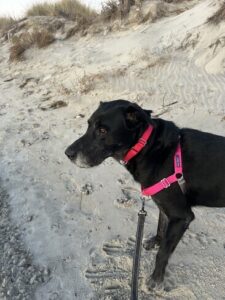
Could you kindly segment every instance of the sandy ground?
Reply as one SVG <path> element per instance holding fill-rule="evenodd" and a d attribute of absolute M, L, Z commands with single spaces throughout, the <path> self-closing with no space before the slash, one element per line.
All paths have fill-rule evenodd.
<path fill-rule="evenodd" d="M 97 168 L 86 170 L 76 168 L 65 158 L 64 149 L 85 131 L 87 118 L 98 105 L 100 100 L 127 99 L 135 101 L 146 108 L 153 109 L 155 115 L 174 121 L 180 126 L 187 126 L 223 135 L 225 131 L 225 67 L 224 63 L 225 49 L 222 42 L 225 36 L 225 22 L 215 27 L 205 22 L 217 9 L 221 1 L 204 0 L 189 10 L 179 15 L 163 19 L 153 24 L 135 25 L 128 30 L 105 35 L 89 36 L 56 42 L 45 50 L 29 49 L 26 61 L 16 64 L 8 64 L 8 43 L 0 45 L 0 159 L 0 169 L 1 185 L 9 196 L 0 198 L 9 205 L 11 222 L 18 228 L 21 242 L 32 259 L 32 265 L 45 275 L 42 281 L 34 285 L 32 298 L 48 300 L 129 299 L 130 282 L 137 214 L 140 205 L 138 187 L 122 166 L 109 159 Z M 140 299 L 225 299 L 225 271 L 224 266 L 225 244 L 225 209 L 194 208 L 196 219 L 178 246 L 170 261 L 165 280 L 165 292 L 147 293 L 143 281 L 153 269 L 155 253 L 142 250 Z M 146 222 L 145 234 L 154 234 L 157 225 L 158 211 L 153 202 L 147 201 L 148 216 Z M 8 295 L 0 277 L 2 299 L 17 299 Z M 61 107 L 53 104 L 64 100 L 67 106 Z"/>

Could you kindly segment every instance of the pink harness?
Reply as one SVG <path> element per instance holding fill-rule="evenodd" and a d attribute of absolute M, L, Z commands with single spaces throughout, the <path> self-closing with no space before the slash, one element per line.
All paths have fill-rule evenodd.
<path fill-rule="evenodd" d="M 182 160 L 181 147 L 179 142 L 176 151 L 174 155 L 174 173 L 168 177 L 164 178 L 157 183 L 151 186 L 146 188 L 142 188 L 142 195 L 147 196 L 152 196 L 169 187 L 173 183 L 178 182 L 182 190 L 183 193 L 184 191 L 184 184 L 183 186 L 184 181 L 183 177 Z M 130 160 L 135 156 L 143 149 L 151 135 L 153 131 L 153 127 L 149 125 L 149 126 L 138 141 L 126 154 L 122 162 L 123 164 L 127 164 L 129 160 Z"/>

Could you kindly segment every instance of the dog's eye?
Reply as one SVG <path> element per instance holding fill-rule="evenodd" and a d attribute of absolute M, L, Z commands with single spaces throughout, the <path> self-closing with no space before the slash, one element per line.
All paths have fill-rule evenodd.
<path fill-rule="evenodd" d="M 98 130 L 99 134 L 102 135 L 106 135 L 107 134 L 107 130 L 103 127 L 100 127 Z"/>

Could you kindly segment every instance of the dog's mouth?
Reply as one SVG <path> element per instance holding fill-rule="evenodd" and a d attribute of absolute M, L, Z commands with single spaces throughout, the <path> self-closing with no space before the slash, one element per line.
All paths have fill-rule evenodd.
<path fill-rule="evenodd" d="M 86 156 L 81 152 L 78 152 L 76 157 L 72 160 L 73 163 L 80 168 L 91 168 L 99 165 L 106 159 L 110 157 L 112 157 L 113 153 L 108 151 L 100 154 L 96 154 L 92 157 Z"/>
<path fill-rule="evenodd" d="M 90 168 L 94 166 L 94 165 L 90 163 L 84 155 L 80 152 L 79 152 L 76 157 L 76 159 L 75 157 L 72 161 L 74 164 L 80 168 Z"/>

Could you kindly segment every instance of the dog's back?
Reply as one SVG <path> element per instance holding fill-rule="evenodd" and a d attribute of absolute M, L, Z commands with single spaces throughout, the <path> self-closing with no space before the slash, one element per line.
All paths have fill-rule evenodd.
<path fill-rule="evenodd" d="M 183 169 L 185 178 L 189 187 L 189 194 L 193 205 L 201 205 L 215 207 L 225 207 L 225 139 L 224 137 L 192 129 L 185 129 L 187 128 L 181 130 L 182 134 L 183 156 Z"/>

